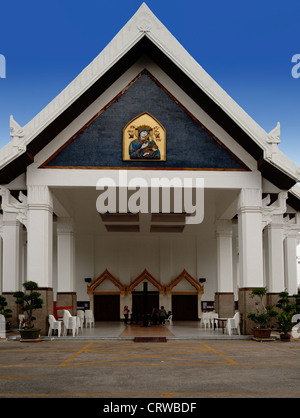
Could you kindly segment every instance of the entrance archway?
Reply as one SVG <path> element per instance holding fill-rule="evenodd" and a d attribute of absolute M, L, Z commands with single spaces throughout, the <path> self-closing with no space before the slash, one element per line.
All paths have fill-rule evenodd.
<path fill-rule="evenodd" d="M 139 320 L 142 320 L 144 312 L 144 307 L 145 297 L 144 293 L 143 284 L 146 280 L 148 284 L 147 289 L 147 302 L 148 314 L 151 315 L 153 308 L 159 308 L 160 304 L 160 296 L 164 291 L 164 289 L 158 281 L 145 269 L 142 274 L 137 277 L 131 284 L 127 289 L 127 292 L 131 294 L 132 302 L 132 308 L 136 306 L 139 316 Z"/>
<path fill-rule="evenodd" d="M 119 321 L 121 317 L 121 305 L 123 305 L 123 300 L 125 292 L 125 288 L 107 269 L 88 286 L 87 292 L 90 297 L 90 306 L 94 313 L 95 321 Z"/>
<path fill-rule="evenodd" d="M 169 299 L 171 299 L 172 312 L 174 320 L 198 320 L 200 316 L 201 310 L 201 298 L 204 291 L 204 286 L 200 285 L 197 280 L 192 277 L 186 270 L 182 270 L 184 271 L 178 276 L 166 287 L 166 291 Z"/>

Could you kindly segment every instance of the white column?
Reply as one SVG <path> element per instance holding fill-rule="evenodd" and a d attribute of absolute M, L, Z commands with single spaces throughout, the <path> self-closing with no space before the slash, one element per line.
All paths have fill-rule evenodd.
<path fill-rule="evenodd" d="M 28 233 L 27 238 L 28 242 L 27 249 L 27 280 L 36 282 L 41 287 L 52 288 L 53 285 L 52 278 L 53 248 L 52 250 L 53 240 L 53 204 L 51 192 L 47 186 L 28 186 L 28 194 L 27 231 Z"/>
<path fill-rule="evenodd" d="M 262 239 L 262 221 L 261 198 L 261 190 L 257 189 L 242 189 L 240 193 L 238 207 L 239 256 L 240 274 L 240 287 L 242 288 L 263 287 L 263 262 Z"/>
<path fill-rule="evenodd" d="M 3 214 L 3 279 L 2 292 L 13 292 L 21 290 L 21 261 L 22 263 L 21 257 L 22 229 L 23 227 L 17 219 L 17 213 L 8 213 L 4 211 Z"/>
<path fill-rule="evenodd" d="M 57 221 L 57 289 L 58 292 L 74 292 L 75 257 L 75 244 L 74 239 L 73 220 L 70 218 L 58 218 Z"/>
<path fill-rule="evenodd" d="M 298 290 L 297 287 L 297 245 L 298 233 L 299 232 L 295 231 L 288 232 L 284 242 L 285 266 L 285 287 L 290 296 L 296 294 Z"/>
<path fill-rule="evenodd" d="M 297 277 L 298 287 L 300 284 L 300 236 L 298 232 L 297 247 L 296 251 L 297 253 Z"/>
<path fill-rule="evenodd" d="M 217 292 L 233 292 L 233 280 L 232 247 L 232 220 L 217 220 L 216 223 L 217 252 Z"/>
<path fill-rule="evenodd" d="M 239 261 L 238 232 L 238 226 L 237 222 L 233 223 L 232 227 L 233 233 L 233 242 L 232 247 L 233 255 L 232 260 L 233 258 L 233 286 L 235 297 L 239 296 L 238 295 L 239 281 Z"/>
<path fill-rule="evenodd" d="M 267 251 L 266 264 L 267 262 L 266 271 L 267 275 L 266 280 L 266 285 L 269 293 L 278 293 L 284 290 L 284 268 L 283 233 L 283 215 L 273 215 L 272 218 L 272 222 L 266 227 L 267 239 Z"/>

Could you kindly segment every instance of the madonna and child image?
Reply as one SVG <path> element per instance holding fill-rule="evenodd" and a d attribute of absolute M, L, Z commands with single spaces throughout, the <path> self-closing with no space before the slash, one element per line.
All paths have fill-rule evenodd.
<path fill-rule="evenodd" d="M 151 135 L 148 129 L 144 128 L 139 131 L 138 137 L 130 143 L 129 147 L 129 151 L 130 159 L 161 159 L 160 151 L 156 143 Z"/>

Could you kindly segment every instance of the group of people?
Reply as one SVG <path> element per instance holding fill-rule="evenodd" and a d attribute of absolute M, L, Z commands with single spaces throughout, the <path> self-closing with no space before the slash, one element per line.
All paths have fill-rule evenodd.
<path fill-rule="evenodd" d="M 151 316 L 152 324 L 155 325 L 159 324 L 161 325 L 165 325 L 165 321 L 169 318 L 172 313 L 169 310 L 168 313 L 162 305 L 160 309 L 156 308 L 153 308 Z M 130 324 L 136 323 L 137 325 L 139 320 L 138 315 L 138 310 L 136 306 L 133 306 L 131 315 L 131 319 Z M 129 318 L 130 310 L 127 305 L 125 305 L 123 313 L 124 313 L 124 322 L 127 326 Z"/>

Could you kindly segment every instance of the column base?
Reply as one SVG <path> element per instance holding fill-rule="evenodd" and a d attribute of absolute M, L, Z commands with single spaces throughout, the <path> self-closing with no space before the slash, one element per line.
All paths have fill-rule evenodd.
<path fill-rule="evenodd" d="M 253 312 L 254 314 L 256 311 L 256 298 L 250 298 L 250 294 L 254 288 L 239 288 L 238 302 L 239 310 L 241 318 L 241 333 L 245 335 L 252 335 L 253 333 L 252 329 L 257 325 L 254 322 L 248 319 L 248 314 Z M 266 297 L 264 303 L 267 304 Z"/>
<path fill-rule="evenodd" d="M 41 336 L 46 335 L 48 334 L 49 324 L 49 314 L 53 314 L 53 289 L 51 288 L 39 288 L 37 291 L 42 294 L 40 296 L 44 301 L 42 309 L 40 309 L 34 312 L 33 316 L 37 318 L 34 322 L 34 328 L 38 328 L 41 329 Z"/>
<path fill-rule="evenodd" d="M 13 296 L 13 292 L 4 292 L 0 295 L 4 297 L 5 297 L 7 304 L 7 309 L 12 309 L 12 314 L 11 312 L 12 317 L 7 319 L 6 322 L 11 324 L 11 329 L 13 329 L 18 328 L 19 324 L 18 317 L 18 315 L 22 313 L 20 309 L 20 306 L 15 303 L 15 299 L 16 300 Z"/>
<path fill-rule="evenodd" d="M 77 296 L 76 292 L 59 292 L 57 293 L 56 304 L 57 308 L 64 307 L 72 306 L 73 308 L 68 309 L 72 315 L 76 315 L 77 311 Z M 62 317 L 62 310 L 58 310 L 58 315 Z"/>
<path fill-rule="evenodd" d="M 53 314 L 53 288 L 38 288 L 37 291 L 41 294 L 40 298 L 44 301 L 42 308 L 37 310 L 33 312 L 33 316 L 37 319 L 33 321 L 34 328 L 41 330 L 41 335 L 47 335 L 49 323 L 48 318 L 49 318 L 49 314 Z M 15 303 L 15 299 L 12 293 L 5 292 L 1 294 L 5 297 L 8 304 L 7 307 L 12 310 L 12 317 L 6 321 L 11 323 L 11 329 L 19 329 L 19 322 L 18 315 L 23 313 L 20 306 Z"/>
<path fill-rule="evenodd" d="M 234 293 L 232 292 L 216 292 L 215 295 L 215 311 L 218 313 L 219 317 L 228 318 L 232 318 L 234 315 L 235 310 L 234 307 Z"/>

